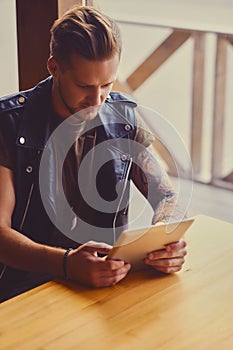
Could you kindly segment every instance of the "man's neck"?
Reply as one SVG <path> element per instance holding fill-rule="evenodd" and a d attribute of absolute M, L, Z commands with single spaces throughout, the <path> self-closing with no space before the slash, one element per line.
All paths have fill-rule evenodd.
<path fill-rule="evenodd" d="M 52 92 L 51 90 L 52 106 L 52 108 L 55 114 L 57 114 L 60 118 L 65 119 L 67 119 L 70 115 L 74 114 L 70 111 L 68 109 L 64 103 L 59 92 L 58 88 L 53 80 Z"/>

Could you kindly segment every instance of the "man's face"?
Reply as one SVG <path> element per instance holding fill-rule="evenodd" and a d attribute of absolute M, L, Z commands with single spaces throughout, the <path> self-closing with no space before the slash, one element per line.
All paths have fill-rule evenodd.
<path fill-rule="evenodd" d="M 119 63 L 119 55 L 117 54 L 109 59 L 101 61 L 91 61 L 73 53 L 69 67 L 62 69 L 52 56 L 49 60 L 48 65 L 50 72 L 53 76 L 54 80 L 53 89 L 53 105 L 56 112 L 66 119 L 72 113 L 79 112 L 88 108 L 89 113 L 81 112 L 82 119 L 93 119 L 96 115 L 99 108 L 96 106 L 101 106 L 104 102 L 110 91 L 115 80 Z M 93 106 L 97 108 L 89 108 Z"/>

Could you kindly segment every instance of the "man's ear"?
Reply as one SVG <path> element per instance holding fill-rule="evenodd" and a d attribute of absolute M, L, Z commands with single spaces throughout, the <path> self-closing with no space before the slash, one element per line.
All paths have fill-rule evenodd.
<path fill-rule="evenodd" d="M 58 68 L 58 64 L 54 57 L 52 56 L 50 56 L 47 62 L 47 68 L 50 74 L 55 78 L 57 76 Z"/>

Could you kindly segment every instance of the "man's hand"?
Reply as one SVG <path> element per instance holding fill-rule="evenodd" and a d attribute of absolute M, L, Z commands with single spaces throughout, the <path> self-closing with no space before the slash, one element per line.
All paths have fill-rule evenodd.
<path fill-rule="evenodd" d="M 172 243 L 167 245 L 165 249 L 156 251 L 149 253 L 145 261 L 146 264 L 153 267 L 155 269 L 164 273 L 173 273 L 178 271 L 181 270 L 182 266 L 184 262 L 184 258 L 187 253 L 186 247 L 186 243 L 183 239 L 178 242 Z"/>
<path fill-rule="evenodd" d="M 91 241 L 70 252 L 67 261 L 67 274 L 70 279 L 75 280 L 89 286 L 94 287 L 107 287 L 112 286 L 116 284 L 122 279 L 126 276 L 131 266 L 123 261 L 112 260 L 98 257 L 97 253 L 108 254 L 112 247 L 104 243 L 100 243 Z"/>

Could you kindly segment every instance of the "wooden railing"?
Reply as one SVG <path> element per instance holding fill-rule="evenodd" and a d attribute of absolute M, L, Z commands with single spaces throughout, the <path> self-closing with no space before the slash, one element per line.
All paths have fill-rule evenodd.
<path fill-rule="evenodd" d="M 225 130 L 224 131 L 225 117 L 226 83 L 227 67 L 226 61 L 227 53 L 227 45 L 233 45 L 233 33 L 226 33 L 211 29 L 185 28 L 174 27 L 171 34 L 136 68 L 124 81 L 117 81 L 115 85 L 115 89 L 133 94 L 156 70 L 160 69 L 165 61 L 191 37 L 194 41 L 193 58 L 192 91 L 191 102 L 192 106 L 191 113 L 190 152 L 192 163 L 194 180 L 201 181 L 203 142 L 203 123 L 204 87 L 205 65 L 206 35 L 209 31 L 215 34 L 217 43 L 215 59 L 214 96 L 213 117 L 212 149 L 211 168 L 211 178 L 210 183 L 224 188 L 233 189 L 233 163 L 232 170 L 227 176 L 223 175 L 223 169 L 222 165 Z M 93 1 L 89 0 L 58 0 L 58 14 L 60 15 L 73 4 L 93 5 Z M 165 149 L 162 146 L 161 150 L 169 165 L 169 157 L 167 157 Z M 130 24 L 130 21 L 119 21 L 117 22 Z M 155 26 L 160 26 L 155 23 L 148 25 Z"/>
<path fill-rule="evenodd" d="M 233 163 L 232 166 L 232 171 L 227 175 L 223 176 L 222 170 L 223 166 L 223 156 L 224 140 L 226 132 L 225 127 L 224 129 L 226 119 L 225 115 L 226 93 L 227 71 L 227 49 L 228 45 L 233 45 L 233 35 L 229 35 L 219 34 L 217 37 L 216 62 L 215 65 L 215 76 L 214 99 L 213 126 L 212 145 L 212 178 L 211 182 L 215 185 L 226 188 L 233 189 Z"/>
<path fill-rule="evenodd" d="M 174 28 L 172 32 L 134 71 L 123 81 L 117 83 L 117 88 L 132 94 L 157 70 L 162 67 L 163 63 L 179 48 L 191 37 L 194 41 L 193 58 L 192 91 L 191 102 L 192 106 L 191 113 L 190 152 L 193 168 L 193 174 L 194 180 L 205 182 L 202 178 L 203 129 L 204 119 L 203 113 L 204 101 L 205 53 L 206 55 L 206 35 L 208 32 L 193 30 L 181 30 Z M 214 91 L 213 106 L 213 129 L 211 139 L 211 175 L 210 184 L 233 190 L 233 162 L 231 172 L 227 175 L 223 175 L 223 159 L 224 141 L 227 130 L 224 129 L 226 118 L 225 112 L 226 98 L 227 60 L 227 45 L 233 45 L 233 34 L 225 34 L 216 32 L 214 34 L 217 42 L 216 46 L 215 61 Z M 122 21 L 125 23 L 130 24 L 130 22 Z"/>

